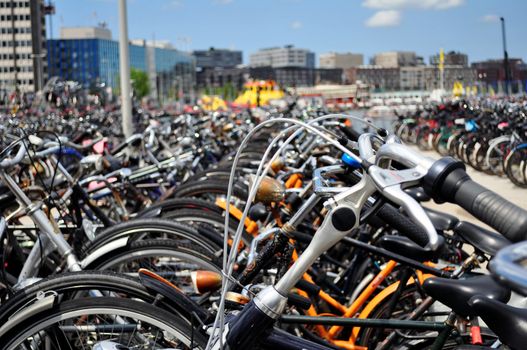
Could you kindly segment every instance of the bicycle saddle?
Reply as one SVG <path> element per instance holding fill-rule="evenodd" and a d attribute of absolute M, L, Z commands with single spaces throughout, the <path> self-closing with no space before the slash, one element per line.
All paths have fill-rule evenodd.
<path fill-rule="evenodd" d="M 497 233 L 467 222 L 462 221 L 454 228 L 454 232 L 460 236 L 466 241 L 472 245 L 478 250 L 486 254 L 493 256 L 501 249 L 511 244 L 512 244 L 507 238 Z"/>
<path fill-rule="evenodd" d="M 427 208 L 424 208 L 427 214 L 434 226 L 438 231 L 445 231 L 452 230 L 459 223 L 459 219 L 452 215 L 431 209 Z"/>
<path fill-rule="evenodd" d="M 484 321 L 500 339 L 503 343 L 514 349 L 525 349 L 527 337 L 527 310 L 513 307 L 481 295 L 476 295 L 470 299 L 468 303 L 478 316 L 480 316 Z"/>
<path fill-rule="evenodd" d="M 403 236 L 389 235 L 384 235 L 379 241 L 379 246 L 383 248 L 392 252 L 414 260 L 420 261 L 420 262 L 433 260 L 439 255 L 438 251 L 434 251 L 420 246 L 408 238 Z M 443 237 L 439 236 L 440 246 L 442 246 L 444 242 Z"/>
<path fill-rule="evenodd" d="M 417 201 L 420 202 L 430 201 L 431 197 L 427 195 L 422 187 L 411 187 L 413 188 L 409 188 L 405 189 L 405 192 Z"/>
<path fill-rule="evenodd" d="M 509 289 L 500 285 L 493 280 L 491 276 L 479 276 L 460 280 L 453 279 L 437 278 L 429 278 L 423 283 L 423 287 L 427 294 L 449 307 L 458 314 L 464 316 L 472 316 L 476 314 L 474 310 L 467 302 L 476 295 L 483 295 L 486 297 L 504 302 L 509 300 L 511 293 Z"/>

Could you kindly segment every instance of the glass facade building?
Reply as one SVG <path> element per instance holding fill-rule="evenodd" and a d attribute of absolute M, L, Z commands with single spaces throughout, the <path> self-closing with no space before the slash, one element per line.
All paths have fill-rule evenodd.
<path fill-rule="evenodd" d="M 119 50 L 117 41 L 97 38 L 84 38 L 82 39 L 56 39 L 47 41 L 47 54 L 48 72 L 50 77 L 57 76 L 67 80 L 77 81 L 86 86 L 96 83 L 104 83 L 115 89 L 119 84 Z M 191 55 L 173 48 L 166 48 L 154 47 L 154 78 L 157 86 L 153 90 L 158 92 L 164 98 L 175 93 L 176 89 L 184 89 L 185 93 L 193 87 L 195 80 L 195 59 Z M 129 47 L 130 67 L 152 74 L 149 64 L 148 45 L 137 45 L 131 43 Z"/>

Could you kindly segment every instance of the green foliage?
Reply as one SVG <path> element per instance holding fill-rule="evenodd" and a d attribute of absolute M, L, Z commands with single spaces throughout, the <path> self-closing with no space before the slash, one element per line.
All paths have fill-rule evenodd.
<path fill-rule="evenodd" d="M 147 73 L 141 70 L 136 69 L 132 68 L 131 73 L 132 87 L 135 92 L 136 96 L 140 99 L 146 96 L 150 93 L 150 84 L 149 79 Z"/>

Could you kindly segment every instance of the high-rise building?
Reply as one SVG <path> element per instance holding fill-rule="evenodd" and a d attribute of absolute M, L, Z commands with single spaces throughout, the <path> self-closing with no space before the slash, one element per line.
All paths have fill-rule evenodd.
<path fill-rule="evenodd" d="M 249 65 L 252 67 L 265 67 L 267 66 L 275 68 L 292 67 L 315 68 L 315 54 L 307 49 L 301 49 L 293 47 L 293 45 L 285 45 L 287 46 L 262 49 L 250 55 L 250 61 Z"/>
<path fill-rule="evenodd" d="M 208 50 L 196 50 L 191 53 L 196 59 L 196 68 L 232 68 L 238 65 L 242 64 L 242 51 L 235 50 L 221 49 L 211 48 Z"/>
<path fill-rule="evenodd" d="M 376 54 L 373 59 L 373 64 L 380 67 L 387 68 L 396 68 L 406 66 L 415 66 L 419 65 L 422 59 L 417 56 L 415 52 L 397 51 L 393 51 L 391 52 L 385 52 Z"/>
<path fill-rule="evenodd" d="M 329 52 L 320 55 L 319 60 L 319 68 L 327 68 L 329 69 L 334 68 L 347 69 L 357 67 L 364 64 L 363 63 L 364 58 L 362 54 L 347 53 L 343 53 Z"/>
<path fill-rule="evenodd" d="M 47 41 L 49 76 L 57 76 L 67 80 L 74 80 L 86 85 L 97 83 L 104 83 L 113 88 L 119 86 L 119 53 L 118 42 L 111 39 L 111 32 L 105 28 L 66 28 L 61 31 L 61 38 Z M 175 93 L 174 88 L 189 92 L 195 83 L 195 60 L 190 54 L 177 50 L 169 44 L 161 41 L 153 43 L 145 40 L 133 40 L 129 47 L 130 63 L 131 67 L 148 73 L 151 83 L 151 90 L 157 93 L 160 99 Z"/>
<path fill-rule="evenodd" d="M 44 0 L 0 0 L 0 89 L 11 91 L 17 90 L 23 92 L 35 92 L 42 88 L 46 78 L 45 47 L 46 38 L 45 23 L 45 14 L 48 9 L 44 4 Z"/>

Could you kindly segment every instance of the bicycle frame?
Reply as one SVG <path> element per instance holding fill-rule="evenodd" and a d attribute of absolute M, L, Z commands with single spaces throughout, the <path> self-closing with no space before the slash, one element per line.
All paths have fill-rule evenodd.
<path fill-rule="evenodd" d="M 0 169 L 0 177 L 5 185 L 10 189 L 17 199 L 22 208 L 33 220 L 41 232 L 24 265 L 18 279 L 18 286 L 22 287 L 24 281 L 31 277 L 35 277 L 39 269 L 42 256 L 49 254 L 52 250 L 56 248 L 61 256 L 65 258 L 67 266 L 70 271 L 81 271 L 80 263 L 74 253 L 72 248 L 67 242 L 63 236 L 50 221 L 44 212 L 41 208 L 41 203 L 32 203 L 15 181 L 4 169 Z"/>

